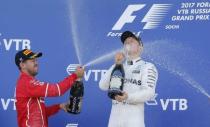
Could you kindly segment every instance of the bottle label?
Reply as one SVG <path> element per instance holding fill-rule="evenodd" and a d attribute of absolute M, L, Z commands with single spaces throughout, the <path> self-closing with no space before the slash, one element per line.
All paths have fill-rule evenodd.
<path fill-rule="evenodd" d="M 81 112 L 82 98 L 83 97 L 72 97 L 74 96 L 70 97 L 70 103 L 68 112 L 70 113 L 77 114 Z"/>
<path fill-rule="evenodd" d="M 118 76 L 112 76 L 110 83 L 110 88 L 119 88 L 120 89 L 122 82 L 121 78 Z"/>

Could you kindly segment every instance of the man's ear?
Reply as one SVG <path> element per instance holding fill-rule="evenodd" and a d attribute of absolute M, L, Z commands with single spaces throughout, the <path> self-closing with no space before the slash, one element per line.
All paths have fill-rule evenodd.
<path fill-rule="evenodd" d="M 20 64 L 20 68 L 23 69 L 25 68 L 25 65 L 22 61 Z"/>
<path fill-rule="evenodd" d="M 140 44 L 139 49 L 140 55 L 143 51 L 143 46 L 141 45 Z"/>

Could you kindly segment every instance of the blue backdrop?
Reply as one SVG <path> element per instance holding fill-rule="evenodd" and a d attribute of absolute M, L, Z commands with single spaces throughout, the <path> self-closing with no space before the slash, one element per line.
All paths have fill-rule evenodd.
<path fill-rule="evenodd" d="M 174 1 L 166 0 L 113 0 L 54 0 L 24 0 L 20 1 L 0 0 L 0 70 L 1 74 L 0 79 L 0 115 L 1 127 L 17 127 L 16 113 L 14 105 L 14 93 L 16 82 L 19 72 L 14 62 L 14 57 L 16 52 L 25 48 L 31 49 L 34 51 L 41 51 L 45 54 L 39 60 L 40 69 L 37 78 L 42 81 L 51 82 L 58 82 L 72 72 L 73 64 L 78 64 L 87 65 L 84 79 L 85 89 L 85 93 L 82 110 L 82 113 L 78 115 L 71 115 L 61 111 L 57 114 L 49 118 L 49 127 L 64 127 L 68 124 L 78 124 L 78 127 L 107 127 L 111 107 L 111 101 L 107 98 L 107 93 L 100 90 L 97 84 L 104 73 L 113 63 L 114 54 L 123 47 L 118 36 L 125 30 L 130 30 L 141 36 L 144 43 L 144 52 L 142 57 L 146 60 L 152 62 L 157 66 L 159 73 L 159 78 L 156 91 L 156 97 L 152 100 L 146 103 L 145 118 L 146 127 L 210 127 L 210 101 L 209 97 L 210 89 L 210 59 L 209 55 L 210 51 L 209 33 L 210 27 L 210 2 L 206 0 L 192 0 L 186 1 L 178 0 Z M 46 98 L 46 105 L 66 102 L 70 93 L 66 93 L 64 96 L 55 98 Z"/>

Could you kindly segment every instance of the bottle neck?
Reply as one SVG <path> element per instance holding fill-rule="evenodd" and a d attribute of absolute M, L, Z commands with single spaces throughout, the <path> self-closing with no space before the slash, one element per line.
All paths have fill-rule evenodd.
<path fill-rule="evenodd" d="M 77 78 L 76 81 L 82 81 L 82 78 Z"/>

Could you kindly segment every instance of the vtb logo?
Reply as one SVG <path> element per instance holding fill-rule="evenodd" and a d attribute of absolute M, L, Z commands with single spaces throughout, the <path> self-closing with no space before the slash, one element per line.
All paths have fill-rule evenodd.
<path fill-rule="evenodd" d="M 146 104 L 149 105 L 158 105 L 158 103 L 156 99 L 156 98 L 158 95 L 156 92 L 155 95 L 148 101 L 146 101 Z"/>
<path fill-rule="evenodd" d="M 68 65 L 68 67 L 66 69 L 67 72 L 70 76 L 71 74 L 72 73 L 76 71 L 76 67 L 80 65 L 78 64 L 72 64 Z"/>
<path fill-rule="evenodd" d="M 150 100 L 145 103 L 150 106 L 154 106 L 158 105 L 158 101 L 160 101 L 160 105 L 163 111 L 171 110 L 174 111 L 186 111 L 188 108 L 188 100 L 184 98 L 170 98 L 157 100 L 156 97 L 157 99 L 158 94 L 156 93 Z"/>
<path fill-rule="evenodd" d="M 1 43 L 1 39 L 0 42 L 0 48 L 2 44 L 3 49 L 4 47 L 6 51 L 8 51 L 13 48 L 14 49 L 15 48 L 17 50 L 27 49 L 31 49 L 31 41 L 28 39 L 3 39 Z"/>
<path fill-rule="evenodd" d="M 84 74 L 84 80 L 86 81 L 90 81 L 88 80 L 92 79 L 96 82 L 100 80 L 102 76 L 106 73 L 107 70 L 98 70 L 94 69 L 96 70 L 86 70 Z M 69 64 L 67 68 L 66 69 L 66 70 L 69 75 L 73 73 L 74 71 L 75 73 L 76 67 L 80 64 Z"/>
<path fill-rule="evenodd" d="M 144 17 L 141 21 L 142 23 L 146 23 L 143 28 L 144 29 L 153 29 L 159 26 L 160 23 L 167 13 L 172 5 L 170 4 L 153 4 L 152 6 Z M 128 5 L 127 7 L 121 16 L 115 24 L 112 29 L 113 30 L 121 30 L 125 24 L 131 23 L 135 20 L 137 16 L 135 15 L 133 15 L 133 13 L 139 11 L 145 7 L 147 5 L 145 4 L 135 4 L 133 5 Z"/>

